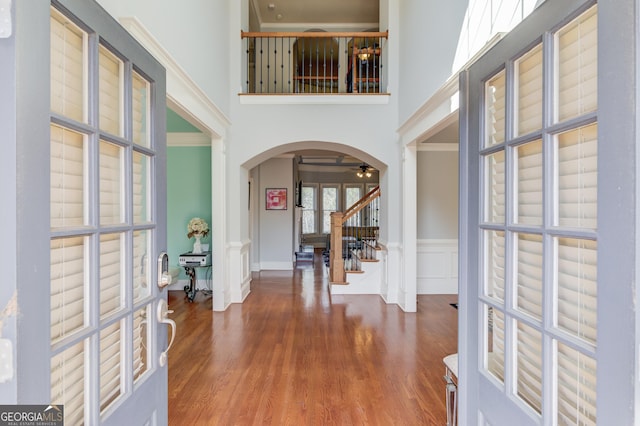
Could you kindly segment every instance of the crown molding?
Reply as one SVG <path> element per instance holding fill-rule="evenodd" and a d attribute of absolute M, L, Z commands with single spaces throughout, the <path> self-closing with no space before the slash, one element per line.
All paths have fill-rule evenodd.
<path fill-rule="evenodd" d="M 188 115 L 187 120 L 201 130 L 212 133 L 224 139 L 226 131 L 231 122 L 221 110 L 215 105 L 164 47 L 144 25 L 135 17 L 122 17 L 118 20 L 124 28 L 147 50 L 166 68 L 167 100 L 168 105 L 177 112 Z"/>
<path fill-rule="evenodd" d="M 206 135 L 202 133 L 188 132 L 176 132 L 172 133 L 167 133 L 167 147 L 211 147 L 211 138 Z"/>
<path fill-rule="evenodd" d="M 459 144 L 455 143 L 425 143 L 417 145 L 417 151 L 420 152 L 459 152 Z"/>

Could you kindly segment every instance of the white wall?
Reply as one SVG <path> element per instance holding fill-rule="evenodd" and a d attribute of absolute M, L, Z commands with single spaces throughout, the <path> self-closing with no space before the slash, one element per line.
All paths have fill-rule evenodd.
<path fill-rule="evenodd" d="M 464 0 L 455 0 L 435 2 L 420 0 L 405 0 L 399 3 L 401 28 L 399 32 L 400 44 L 400 63 L 399 70 L 401 84 L 399 88 L 399 96 L 402 101 L 399 113 L 400 123 L 404 122 L 422 104 L 433 95 L 442 84 L 449 78 L 454 60 L 459 37 L 464 21 L 468 2 Z"/>
<path fill-rule="evenodd" d="M 136 17 L 142 24 L 172 56 L 219 109 L 227 115 L 229 107 L 228 85 L 230 80 L 228 63 L 230 46 L 228 42 L 229 24 L 229 0 L 191 0 L 187 3 L 164 0 L 137 0 L 133 1 L 111 0 L 96 0 L 115 19 Z"/>
<path fill-rule="evenodd" d="M 293 269 L 293 261 L 294 245 L 293 241 L 294 211 L 293 162 L 292 158 L 274 158 L 266 161 L 259 166 L 258 171 L 260 178 L 260 182 L 256 197 L 258 201 L 256 208 L 260 218 L 259 238 L 260 256 L 260 270 L 288 270 Z M 266 188 L 287 188 L 287 210 L 266 210 Z"/>
<path fill-rule="evenodd" d="M 403 123 L 450 78 L 459 72 L 461 68 L 497 34 L 509 31 L 533 11 L 543 0 L 452 0 L 445 2 L 433 2 L 421 0 L 406 0 L 399 3 L 401 28 L 400 33 L 400 74 L 401 78 L 400 95 L 402 102 L 400 110 L 400 123 Z"/>

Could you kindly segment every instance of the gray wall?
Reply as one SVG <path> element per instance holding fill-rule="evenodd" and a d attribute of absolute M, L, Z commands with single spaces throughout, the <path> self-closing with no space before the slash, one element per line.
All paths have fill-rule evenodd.
<path fill-rule="evenodd" d="M 417 158 L 417 202 L 418 218 L 417 229 L 418 239 L 458 239 L 458 151 L 419 151 Z"/>
<path fill-rule="evenodd" d="M 258 203 L 257 208 L 260 218 L 260 223 L 258 232 L 259 236 L 260 256 L 259 261 L 261 265 L 267 269 L 274 269 L 270 266 L 283 267 L 288 264 L 289 269 L 293 267 L 293 238 L 292 240 L 294 222 L 293 217 L 294 211 L 293 167 L 291 158 L 273 158 L 262 163 L 259 167 L 259 184 L 257 197 Z M 265 192 L 266 188 L 287 188 L 287 210 L 265 210 Z"/>

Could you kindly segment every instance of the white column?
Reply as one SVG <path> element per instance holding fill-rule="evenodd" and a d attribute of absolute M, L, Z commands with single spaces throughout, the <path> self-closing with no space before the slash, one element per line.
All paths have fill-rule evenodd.
<path fill-rule="evenodd" d="M 226 212 L 226 162 L 225 145 L 223 139 L 213 139 L 211 145 L 211 172 L 212 204 L 211 208 L 212 220 L 212 291 L 212 309 L 215 311 L 223 311 L 228 307 L 231 301 L 230 294 L 229 281 L 227 278 L 227 266 L 226 261 L 227 257 Z"/>
<path fill-rule="evenodd" d="M 402 186 L 403 190 L 402 205 L 402 275 L 401 291 L 399 303 L 403 310 L 407 312 L 415 312 L 417 308 L 417 287 L 416 283 L 417 267 L 417 203 L 416 199 L 417 195 L 417 154 L 415 145 L 411 145 L 403 147 L 403 163 Z"/>

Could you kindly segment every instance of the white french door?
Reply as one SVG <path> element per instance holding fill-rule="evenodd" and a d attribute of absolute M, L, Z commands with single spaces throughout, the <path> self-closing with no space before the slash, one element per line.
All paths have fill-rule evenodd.
<path fill-rule="evenodd" d="M 548 2 L 471 67 L 460 83 L 463 94 L 461 160 L 462 181 L 461 202 L 461 303 L 463 327 L 461 342 L 461 420 L 466 424 L 517 425 L 595 425 L 597 421 L 598 315 L 598 86 L 598 8 L 595 2 Z"/>
<path fill-rule="evenodd" d="M 31 350 L 39 368 L 19 368 L 18 380 L 38 382 L 38 388 L 19 393 L 19 400 L 64 405 L 65 424 L 167 424 L 167 370 L 160 358 L 167 344 L 167 328 L 158 322 L 158 312 L 167 295 L 157 284 L 163 277 L 159 256 L 166 248 L 166 193 L 165 70 L 145 51 L 94 1 L 17 2 L 16 15 L 30 14 L 31 19 L 15 37 L 32 40 L 29 47 L 39 53 L 41 64 L 18 79 L 24 95 L 33 105 L 32 128 L 41 128 L 39 110 L 48 109 L 48 140 L 39 140 L 26 149 L 25 166 L 31 166 L 23 178 L 31 190 L 48 195 L 35 202 L 26 216 L 29 220 L 47 223 L 47 255 L 31 258 L 39 290 L 31 296 L 39 301 L 21 312 L 30 318 L 22 332 L 35 334 L 32 342 L 19 348 L 19 353 Z M 28 81 L 37 75 L 38 82 Z"/>

